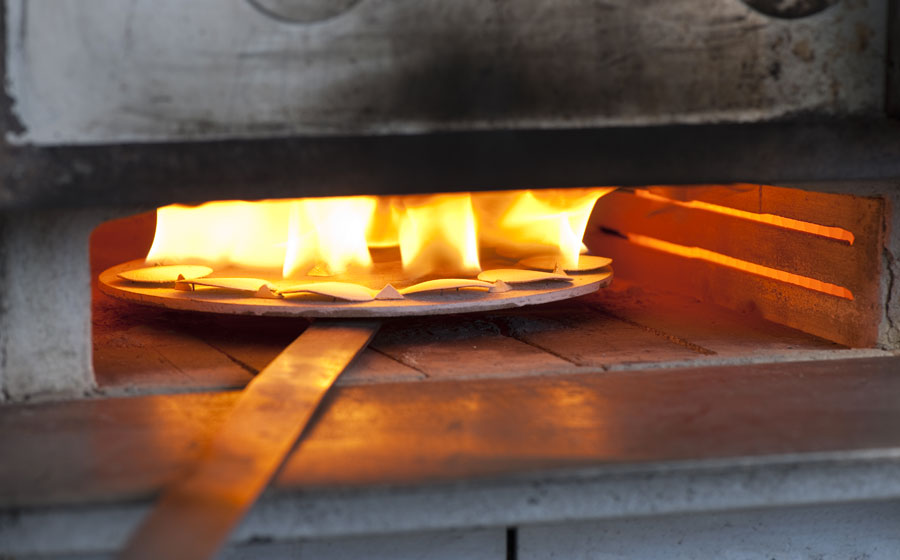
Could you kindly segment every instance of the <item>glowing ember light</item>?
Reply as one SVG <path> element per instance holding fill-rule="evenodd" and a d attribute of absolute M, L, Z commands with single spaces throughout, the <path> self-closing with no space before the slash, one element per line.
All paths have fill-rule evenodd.
<path fill-rule="evenodd" d="M 408 197 L 404 199 L 405 211 L 401 217 L 399 231 L 399 243 L 404 271 L 413 276 L 420 276 L 433 272 L 446 275 L 463 274 L 474 274 L 480 271 L 476 225 L 470 194 L 448 194 L 419 197 Z"/>
<path fill-rule="evenodd" d="M 584 189 L 567 189 L 479 194 L 472 196 L 478 213 L 482 245 L 493 247 L 501 254 L 515 258 L 522 258 L 535 255 L 552 254 L 559 256 L 561 265 L 573 268 L 577 267 L 579 256 L 584 249 L 582 240 L 590 215 L 597 200 L 612 191 L 614 187 Z"/>
<path fill-rule="evenodd" d="M 736 217 L 760 223 L 764 223 L 778 227 L 816 235 L 845 242 L 852 246 L 856 238 L 852 232 L 842 228 L 817 224 L 766 213 L 758 213 L 741 210 L 696 200 L 681 201 L 662 196 L 643 189 L 635 189 L 634 194 L 641 198 L 667 203 L 680 207 L 698 209 Z"/>
<path fill-rule="evenodd" d="M 154 240 L 146 259 L 149 264 L 203 263 L 214 267 L 231 265 L 249 268 L 281 268 L 285 255 L 285 246 L 290 207 L 289 201 L 263 201 L 255 202 L 233 201 L 219 201 L 196 206 L 172 205 L 157 210 L 157 224 Z"/>
<path fill-rule="evenodd" d="M 850 300 L 854 299 L 852 292 L 844 287 L 750 262 L 698 247 L 681 245 L 642 235 L 630 233 L 625 233 L 628 240 L 633 243 L 645 247 L 688 258 L 698 259 L 791 284 Z"/>
<path fill-rule="evenodd" d="M 596 200 L 612 188 L 582 189 L 418 196 L 370 197 L 341 197 L 259 201 L 220 201 L 193 207 L 174 205 L 158 209 L 156 238 L 146 260 L 151 264 L 204 264 L 217 268 L 228 267 L 268 270 L 270 276 L 276 269 L 284 278 L 308 276 L 329 276 L 369 269 L 374 265 L 369 248 L 398 247 L 404 273 L 411 279 L 429 275 L 474 276 L 481 270 L 479 250 L 484 248 L 514 259 L 542 255 L 577 264 L 585 227 Z M 376 254 L 383 258 L 397 253 L 387 250 Z"/>
<path fill-rule="evenodd" d="M 343 197 L 339 198 L 318 198 L 294 200 L 290 205 L 290 216 L 287 239 L 287 248 L 283 268 L 284 278 L 308 274 L 313 270 L 316 275 L 329 276 L 345 272 L 351 268 L 370 268 L 372 263 L 366 240 L 366 234 L 376 203 L 374 197 Z"/>
<path fill-rule="evenodd" d="M 388 247 L 396 247 L 399 243 L 399 229 L 402 215 L 404 211 L 402 197 L 378 197 L 376 207 L 366 235 L 369 247 L 377 248 Z"/>

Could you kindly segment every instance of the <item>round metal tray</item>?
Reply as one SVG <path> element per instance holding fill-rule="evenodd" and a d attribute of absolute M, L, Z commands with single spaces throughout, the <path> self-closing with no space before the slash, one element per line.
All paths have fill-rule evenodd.
<path fill-rule="evenodd" d="M 613 275 L 611 267 L 584 274 L 571 274 L 573 282 L 560 282 L 550 281 L 512 287 L 511 291 L 499 293 L 465 289 L 412 294 L 401 300 L 377 300 L 366 302 L 335 301 L 321 296 L 302 296 L 285 299 L 267 299 L 214 288 L 197 287 L 194 291 L 181 291 L 169 286 L 136 283 L 117 278 L 119 272 L 147 266 L 141 259 L 114 266 L 99 275 L 99 287 L 102 292 L 115 298 L 140 304 L 178 310 L 224 314 L 292 317 L 344 318 L 379 317 L 396 317 L 450 314 L 494 310 L 546 303 L 568 299 L 594 292 L 610 283 Z M 233 271 L 218 271 L 209 277 L 235 276 Z M 271 281 L 277 285 L 284 282 L 280 279 Z M 310 281 L 322 281 L 327 279 L 319 278 Z"/>

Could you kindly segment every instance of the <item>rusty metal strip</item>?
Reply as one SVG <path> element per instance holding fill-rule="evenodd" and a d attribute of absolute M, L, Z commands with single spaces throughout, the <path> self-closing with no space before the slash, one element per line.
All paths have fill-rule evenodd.
<path fill-rule="evenodd" d="M 326 392 L 341 373 L 366 346 L 380 326 L 380 321 L 317 321 L 309 327 L 248 385 L 203 456 L 188 474 L 167 488 L 152 511 L 126 545 L 121 557 L 129 559 L 192 559 L 212 557 L 224 543 L 229 534 L 267 485 L 301 434 Z"/>

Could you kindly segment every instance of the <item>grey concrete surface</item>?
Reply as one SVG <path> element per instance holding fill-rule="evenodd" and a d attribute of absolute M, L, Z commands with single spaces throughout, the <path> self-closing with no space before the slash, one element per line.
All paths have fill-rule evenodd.
<path fill-rule="evenodd" d="M 663 559 L 668 560 L 716 559 L 741 560 L 893 560 L 900 557 L 900 533 L 896 530 L 900 519 L 900 501 L 878 503 L 833 505 L 775 510 L 756 510 L 696 515 L 666 516 L 643 519 L 625 519 L 595 523 L 578 523 L 521 527 L 518 533 L 518 559 L 523 560 L 543 560 L 558 559 L 581 560 Z"/>
<path fill-rule="evenodd" d="M 702 0 L 529 1 L 516 3 L 367 0 L 326 21 L 308 24 L 289 23 L 261 12 L 244 0 L 145 1 L 95 0 L 59 0 L 52 2 L 7 1 L 7 89 L 20 130 L 6 132 L 12 143 L 46 145 L 172 140 L 270 137 L 282 135 L 380 134 L 502 128 L 551 128 L 759 121 L 801 114 L 839 116 L 884 113 L 887 0 L 845 2 L 806 18 L 791 20 L 769 17 L 738 1 Z"/>
<path fill-rule="evenodd" d="M 328 492 L 268 493 L 253 509 L 232 536 L 230 547 L 256 543 L 283 543 L 307 539 L 340 539 L 358 536 L 535 525 L 733 511 L 745 509 L 770 509 L 821 504 L 859 504 L 900 499 L 900 452 L 894 449 L 814 455 L 767 457 L 675 464 L 636 465 L 508 477 L 501 481 L 483 480 L 409 487 L 351 488 Z M 148 510 L 149 502 L 124 504 L 100 504 L 78 507 L 38 508 L 0 512 L 0 553 L 12 556 L 109 553 L 118 549 Z"/>
<path fill-rule="evenodd" d="M 91 299 L 88 242 L 91 231 L 105 216 L 93 211 L 44 210 L 0 213 L 0 341 L 0 388 L 7 399 L 43 396 L 78 396 L 92 389 L 90 305 Z"/>

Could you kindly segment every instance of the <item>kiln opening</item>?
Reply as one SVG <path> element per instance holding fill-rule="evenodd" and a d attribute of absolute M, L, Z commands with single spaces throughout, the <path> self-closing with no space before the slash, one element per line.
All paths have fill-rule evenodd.
<path fill-rule="evenodd" d="M 352 197 L 357 209 L 322 206 L 303 208 L 304 201 L 273 201 L 260 205 L 215 203 L 192 208 L 170 207 L 153 212 L 105 223 L 95 230 L 91 242 L 93 275 L 124 263 L 128 269 L 171 263 L 206 265 L 216 271 L 209 277 L 163 287 L 132 285 L 131 299 L 149 301 L 161 288 L 174 296 L 155 309 L 120 302 L 94 291 L 94 365 L 100 387 L 112 392 L 188 390 L 242 386 L 305 327 L 307 319 L 203 316 L 177 311 L 198 298 L 214 302 L 212 311 L 227 312 L 220 304 L 235 300 L 260 306 L 232 311 L 246 315 L 317 315 L 282 312 L 306 305 L 330 310 L 317 316 L 346 316 L 347 309 L 441 302 L 462 303 L 446 312 L 471 314 L 451 317 L 397 319 L 387 325 L 342 379 L 341 383 L 542 375 L 550 373 L 806 359 L 875 353 L 877 345 L 884 307 L 881 263 L 885 216 L 884 199 L 743 184 L 481 193 L 408 198 Z M 546 279 L 527 293 L 548 293 L 583 285 L 584 273 L 564 271 L 582 253 L 613 258 L 617 278 L 595 294 L 599 284 L 566 296 L 578 299 L 510 310 L 487 302 L 524 294 L 522 285 L 507 294 L 478 284 L 478 274 L 494 268 L 534 268 L 520 264 L 537 255 L 552 256 L 549 268 L 570 280 Z M 316 227 L 306 230 L 307 245 L 287 242 L 292 221 L 302 216 L 311 224 L 331 210 L 340 213 L 344 248 L 352 251 L 354 234 L 366 251 L 336 260 L 318 244 Z M 298 290 L 279 299 L 255 297 L 264 284 L 277 293 L 293 285 L 336 287 L 338 283 L 359 285 L 366 301 L 344 301 L 339 292 Z M 418 244 L 399 238 L 414 216 L 436 241 Z M 428 293 L 409 294 L 409 288 L 447 279 L 471 282 Z M 263 245 L 248 245 L 250 222 L 265 224 Z M 396 288 L 401 301 L 375 299 L 386 286 Z M 251 291 L 233 278 L 258 279 Z M 452 216 L 460 207 L 472 213 Z"/>

